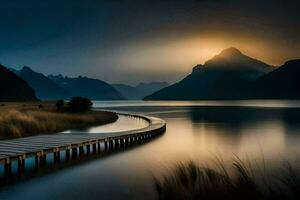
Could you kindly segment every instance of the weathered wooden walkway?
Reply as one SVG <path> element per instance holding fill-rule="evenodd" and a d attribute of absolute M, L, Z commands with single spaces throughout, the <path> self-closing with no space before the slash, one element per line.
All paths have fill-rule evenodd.
<path fill-rule="evenodd" d="M 65 150 L 65 159 L 68 160 L 86 153 L 87 154 L 93 153 L 94 154 L 101 152 L 101 143 L 104 148 L 104 150 L 107 151 L 134 143 L 152 138 L 164 132 L 166 128 L 166 124 L 162 119 L 140 115 L 124 114 L 128 116 L 141 118 L 149 122 L 148 126 L 144 128 L 136 130 L 118 132 L 97 134 L 79 133 L 72 134 L 66 133 L 62 133 L 42 135 L 6 140 L 0 140 L 0 164 L 4 165 L 4 172 L 6 176 L 12 173 L 12 161 L 18 161 L 18 171 L 21 172 L 25 170 L 25 159 L 31 157 L 35 157 L 35 164 L 37 168 L 46 164 L 48 154 L 53 154 L 54 162 L 59 162 L 61 152 Z"/>

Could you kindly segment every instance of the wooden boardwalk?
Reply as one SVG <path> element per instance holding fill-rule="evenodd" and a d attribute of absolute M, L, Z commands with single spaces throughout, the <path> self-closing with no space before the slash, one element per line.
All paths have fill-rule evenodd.
<path fill-rule="evenodd" d="M 152 138 L 164 132 L 166 128 L 166 123 L 162 119 L 140 115 L 122 114 L 131 117 L 136 117 L 141 118 L 149 122 L 148 126 L 144 128 L 136 130 L 107 133 L 62 133 L 42 135 L 6 140 L 0 140 L 0 164 L 4 165 L 5 174 L 11 174 L 12 170 L 12 161 L 18 161 L 18 171 L 22 172 L 25 167 L 25 159 L 31 157 L 35 157 L 35 164 L 37 168 L 46 164 L 47 156 L 49 154 L 53 154 L 54 162 L 58 162 L 60 159 L 60 153 L 65 150 L 66 160 L 67 160 L 82 154 L 96 153 L 101 151 L 101 143 L 106 151 L 122 146 L 126 146 L 132 143 Z"/>

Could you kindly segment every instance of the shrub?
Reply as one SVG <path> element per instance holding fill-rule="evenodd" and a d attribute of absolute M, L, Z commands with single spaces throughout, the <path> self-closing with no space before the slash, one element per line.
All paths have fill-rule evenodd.
<path fill-rule="evenodd" d="M 58 100 L 56 103 L 56 107 L 58 111 L 62 111 L 64 109 L 65 101 L 63 100 Z"/>
<path fill-rule="evenodd" d="M 87 98 L 79 97 L 73 97 L 68 104 L 68 111 L 73 112 L 85 112 L 90 110 L 93 103 Z"/>

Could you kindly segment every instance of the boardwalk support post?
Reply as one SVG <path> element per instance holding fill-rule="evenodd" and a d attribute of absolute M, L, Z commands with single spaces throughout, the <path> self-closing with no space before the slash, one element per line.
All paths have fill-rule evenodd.
<path fill-rule="evenodd" d="M 83 146 L 79 146 L 79 154 L 81 157 L 84 153 L 84 151 Z"/>
<path fill-rule="evenodd" d="M 58 160 L 57 156 L 57 152 L 55 150 L 53 153 L 53 160 L 55 164 Z"/>
<path fill-rule="evenodd" d="M 113 148 L 114 143 L 113 145 L 113 139 L 109 139 L 109 149 L 112 150 Z"/>
<path fill-rule="evenodd" d="M 24 172 L 25 170 L 25 162 L 24 158 L 19 158 L 18 161 L 18 173 L 20 174 Z"/>
<path fill-rule="evenodd" d="M 93 150 L 93 154 L 96 154 L 97 150 L 97 146 L 96 145 L 98 144 L 94 143 L 92 145 Z"/>
<path fill-rule="evenodd" d="M 125 143 L 124 138 L 121 138 L 120 141 L 120 146 L 123 147 L 125 146 Z"/>
<path fill-rule="evenodd" d="M 57 153 L 56 151 L 57 157 L 57 162 L 60 162 L 60 150 L 58 149 Z"/>
<path fill-rule="evenodd" d="M 42 154 L 40 157 L 40 166 L 45 166 L 46 164 L 46 154 Z"/>
<path fill-rule="evenodd" d="M 66 160 L 70 160 L 70 149 L 66 149 Z"/>
<path fill-rule="evenodd" d="M 39 155 L 36 155 L 35 158 L 35 169 L 38 169 L 39 167 Z"/>
<path fill-rule="evenodd" d="M 90 144 L 87 144 L 86 147 L 86 151 L 88 156 L 90 153 Z"/>
<path fill-rule="evenodd" d="M 75 147 L 73 148 L 72 149 L 72 156 L 73 158 L 77 157 L 77 148 Z"/>
<path fill-rule="evenodd" d="M 116 149 L 119 148 L 119 139 L 117 138 L 118 139 L 114 139 L 115 147 Z"/>
<path fill-rule="evenodd" d="M 106 152 L 108 149 L 108 143 L 106 139 L 104 142 L 104 148 Z"/>
<path fill-rule="evenodd" d="M 99 140 L 97 144 L 98 148 L 98 153 L 100 153 L 101 149 L 100 141 Z"/>
<path fill-rule="evenodd" d="M 10 176 L 12 173 L 12 169 L 11 162 L 8 158 L 5 162 L 4 166 L 4 170 L 5 176 Z"/>

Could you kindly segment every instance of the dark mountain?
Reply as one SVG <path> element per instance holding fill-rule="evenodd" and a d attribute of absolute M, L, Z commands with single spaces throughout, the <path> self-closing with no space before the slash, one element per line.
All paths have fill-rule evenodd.
<path fill-rule="evenodd" d="M 213 99 L 245 99 L 250 97 L 249 90 L 251 83 L 259 77 L 273 70 L 274 68 L 262 62 L 244 55 L 238 49 L 230 48 L 221 52 L 220 54 L 209 60 L 203 65 L 198 65 L 194 67 L 192 73 L 179 82 L 152 94 L 146 97 L 145 100 L 182 100 Z"/>
<path fill-rule="evenodd" d="M 112 85 L 119 93 L 123 95 L 126 99 L 133 100 L 139 99 L 138 96 L 139 96 L 139 92 L 136 88 L 136 87 L 124 84 L 112 84 Z"/>
<path fill-rule="evenodd" d="M 113 84 L 112 86 L 118 90 L 122 95 L 128 99 L 141 99 L 148 95 L 152 94 L 152 93 L 161 89 L 168 86 L 168 83 L 166 82 L 151 82 L 149 83 L 141 83 L 134 87 L 135 86 L 131 86 L 123 84 Z"/>
<path fill-rule="evenodd" d="M 242 52 L 235 48 L 229 48 L 224 50 L 220 53 L 220 54 L 207 61 L 204 66 L 207 70 L 218 72 L 219 71 L 223 72 L 227 72 L 239 74 L 241 78 L 249 80 L 253 80 L 257 78 L 262 75 L 274 70 L 274 67 L 271 66 L 260 61 L 247 56 L 243 54 L 242 53 Z"/>
<path fill-rule="evenodd" d="M 141 92 L 140 99 L 141 99 L 147 95 L 149 95 L 159 90 L 168 86 L 170 85 L 166 82 L 151 82 L 149 83 L 141 83 L 136 86 L 136 89 Z"/>
<path fill-rule="evenodd" d="M 253 93 L 256 98 L 267 99 L 300 99 L 300 59 L 296 60 L 292 60 L 287 62 L 282 66 L 271 72 L 265 75 L 260 77 L 256 82 L 253 88 Z"/>
<path fill-rule="evenodd" d="M 36 72 L 26 66 L 25 66 L 20 70 L 15 72 L 29 84 L 35 91 L 38 98 L 44 100 L 68 99 L 70 96 L 69 92 L 59 86 L 46 76 L 41 73 Z"/>
<path fill-rule="evenodd" d="M 105 82 L 97 79 L 93 79 L 85 77 L 81 77 L 81 76 L 75 78 L 65 77 L 61 75 L 56 76 L 50 75 L 47 77 L 49 78 L 62 88 L 70 93 L 71 96 L 79 96 L 88 98 L 94 100 L 121 100 L 125 99 L 117 90 Z"/>
<path fill-rule="evenodd" d="M 0 64 L 0 101 L 36 101 L 37 99 L 34 90 L 28 85 L 26 81 L 16 75 L 16 74 Z"/>

